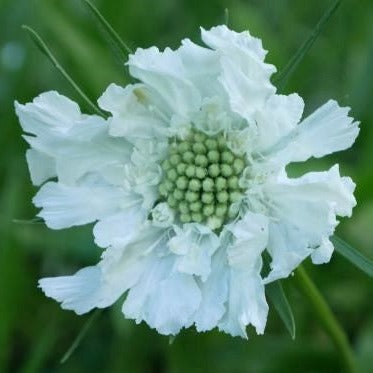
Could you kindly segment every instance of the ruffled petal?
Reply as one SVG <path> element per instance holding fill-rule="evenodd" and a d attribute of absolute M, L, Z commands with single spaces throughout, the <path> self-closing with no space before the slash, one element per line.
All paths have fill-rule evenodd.
<path fill-rule="evenodd" d="M 247 31 L 240 33 L 234 32 L 223 25 L 214 27 L 207 31 L 203 29 L 201 33 L 204 43 L 220 54 L 221 74 L 219 79 L 229 97 L 232 110 L 237 113 L 252 123 L 254 111 L 261 109 L 264 105 L 266 99 L 271 95 L 275 93 L 275 88 L 270 81 L 270 77 L 276 70 L 274 66 L 264 63 L 266 52 L 263 48 L 260 40 L 251 36 Z"/>
<path fill-rule="evenodd" d="M 166 124 L 162 115 L 155 110 L 151 95 L 144 85 L 139 84 L 133 85 L 128 85 L 124 88 L 114 84 L 110 84 L 104 93 L 98 100 L 99 106 L 113 115 L 109 120 L 109 135 L 123 137 L 132 141 L 139 139 L 149 139 L 167 136 Z"/>
<path fill-rule="evenodd" d="M 126 199 L 126 194 L 122 189 L 105 185 L 91 185 L 77 186 L 73 187 L 54 182 L 49 182 L 43 185 L 33 200 L 35 206 L 42 209 L 38 215 L 44 219 L 48 227 L 54 229 L 60 229 L 89 223 L 115 213 L 120 210 L 120 202 Z"/>
<path fill-rule="evenodd" d="M 76 121 L 80 119 L 81 115 L 79 107 L 76 103 L 66 97 L 59 94 L 55 91 L 50 91 L 41 94 L 32 101 L 34 102 L 23 105 L 15 101 L 15 108 L 22 127 L 25 132 L 38 136 L 43 134 L 45 130 L 57 133 L 66 133 L 73 126 Z"/>
<path fill-rule="evenodd" d="M 143 320 L 151 327 L 156 329 L 161 334 L 170 335 L 175 335 L 179 332 L 181 328 L 191 325 L 192 316 L 199 306 L 201 299 L 201 293 L 193 277 L 186 274 L 172 271 L 175 259 L 171 256 L 161 258 L 154 258 L 152 265 L 139 281 L 137 285 L 131 289 L 123 306 L 123 313 L 128 318 L 135 319 L 138 324 Z"/>
<path fill-rule="evenodd" d="M 287 96 L 283 95 L 273 95 L 266 101 L 264 109 L 256 113 L 257 132 L 257 137 L 255 143 L 255 150 L 259 152 L 270 147 L 296 127 L 302 117 L 304 106 L 303 99 L 297 94 L 292 94 Z"/>
<path fill-rule="evenodd" d="M 340 176 L 338 166 L 334 165 L 329 171 L 309 173 L 298 179 L 288 179 L 285 174 L 280 175 L 275 182 L 270 183 L 265 186 L 265 194 L 270 201 L 269 213 L 274 219 L 270 227 L 270 235 L 268 249 L 272 257 L 271 272 L 266 280 L 268 282 L 288 276 L 302 260 L 315 250 L 320 250 L 315 255 L 316 261 L 323 261 L 330 259 L 331 249 L 328 239 L 333 233 L 338 223 L 336 216 L 350 216 L 356 203 L 353 193 L 355 186 L 350 178 Z"/>
<path fill-rule="evenodd" d="M 200 284 L 201 294 L 202 292 L 201 303 L 194 317 L 196 328 L 199 332 L 210 330 L 216 327 L 224 314 L 226 309 L 225 304 L 228 298 L 228 291 L 229 269 L 228 269 L 225 249 L 225 246 L 216 252 L 212 258 L 211 268 L 211 272 L 206 281 Z"/>
<path fill-rule="evenodd" d="M 176 51 L 166 48 L 162 53 L 155 46 L 147 49 L 137 49 L 135 53 L 129 56 L 128 64 L 131 75 L 138 79 L 156 91 L 161 96 L 168 107 L 168 111 L 182 116 L 187 117 L 189 113 L 198 110 L 201 101 L 201 97 L 197 88 L 188 80 L 187 73 L 180 55 Z"/>
<path fill-rule="evenodd" d="M 121 139 L 110 138 L 106 121 L 102 118 L 94 115 L 90 116 L 81 114 L 78 106 L 74 102 L 55 92 L 47 92 L 35 98 L 33 102 L 23 105 L 16 103 L 16 111 L 24 130 L 32 135 L 24 136 L 33 149 L 38 152 L 38 156 L 34 152 L 29 155 L 29 165 L 31 177 L 36 177 L 34 163 L 36 155 L 41 163 L 39 167 L 44 170 L 43 176 L 38 182 L 44 182 L 46 177 L 58 176 L 59 181 L 72 185 L 76 183 L 78 179 L 92 172 L 100 172 L 105 179 L 116 184 L 123 182 L 124 174 L 124 163 L 128 162 L 131 151 L 131 147 L 129 143 Z M 55 164 L 54 170 L 51 165 Z M 47 174 L 44 169 L 48 169 Z"/>
<path fill-rule="evenodd" d="M 261 254 L 267 245 L 268 237 L 268 218 L 264 215 L 248 212 L 238 223 L 232 224 L 226 228 L 233 234 L 233 241 L 228 247 L 227 252 L 230 269 L 229 278 L 229 293 L 227 305 L 227 310 L 225 315 L 219 324 L 219 329 L 232 335 L 247 338 L 246 326 L 251 324 L 255 327 L 258 334 L 262 334 L 265 328 L 268 311 L 268 306 L 265 299 L 264 286 L 260 274 L 262 266 Z"/>
<path fill-rule="evenodd" d="M 53 298 L 61 303 L 62 308 L 75 311 L 78 315 L 88 312 L 94 308 L 104 308 L 109 306 L 115 302 L 123 293 L 136 284 L 142 274 L 146 272 L 151 263 L 152 256 L 148 255 L 156 246 L 161 240 L 164 234 L 162 230 L 146 226 L 143 231 L 140 231 L 136 239 L 124 247 L 107 249 L 98 265 L 84 268 L 80 270 L 72 276 L 64 276 L 52 278 L 44 278 L 39 281 L 39 285 L 47 296 Z"/>
<path fill-rule="evenodd" d="M 220 244 L 219 238 L 208 228 L 202 225 L 195 223 L 190 224 L 184 224 L 183 228 L 174 227 L 176 235 L 169 241 L 168 245 L 171 251 L 172 252 L 177 255 L 175 263 L 175 267 L 178 271 L 189 274 L 193 274 L 201 277 L 204 282 L 207 278 L 211 269 L 211 257 Z"/>
<path fill-rule="evenodd" d="M 30 174 L 33 185 L 39 186 L 47 180 L 51 178 L 56 176 L 56 167 L 55 160 L 51 157 L 45 154 L 34 149 L 28 149 L 26 153 L 26 157 L 28 164 Z"/>
<path fill-rule="evenodd" d="M 304 120 L 291 132 L 272 147 L 268 149 L 265 153 L 270 162 L 279 163 L 285 165 L 291 162 L 298 162 L 305 161 L 311 157 L 319 158 L 331 153 L 343 150 L 351 147 L 359 133 L 359 122 L 354 122 L 353 118 L 348 116 L 350 108 L 341 108 L 336 101 L 330 100 L 325 104 Z"/>

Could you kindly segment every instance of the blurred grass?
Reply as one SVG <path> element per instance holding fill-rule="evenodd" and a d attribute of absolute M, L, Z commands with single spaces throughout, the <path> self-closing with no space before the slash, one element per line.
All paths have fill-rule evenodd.
<path fill-rule="evenodd" d="M 59 360 L 87 319 L 60 309 L 56 303 L 44 297 L 36 286 L 40 276 L 72 273 L 81 266 L 95 263 L 100 253 L 92 242 L 89 226 L 65 231 L 51 231 L 39 224 L 15 224 L 12 219 L 32 219 L 36 212 L 30 201 L 36 190 L 31 186 L 24 156 L 26 147 L 13 110 L 13 101 L 27 102 L 42 91 L 55 89 L 75 100 L 80 100 L 71 88 L 31 43 L 19 26 L 29 24 L 40 32 L 64 66 L 92 99 L 96 99 L 111 81 L 123 85 L 129 82 L 122 60 L 106 43 L 89 12 L 77 0 L 0 0 L 0 116 L 1 120 L 0 149 L 0 372 L 85 372 L 176 373 L 193 372 L 240 373 L 339 372 L 339 358 L 290 280 L 285 281 L 297 322 L 297 339 L 292 341 L 275 312 L 271 311 L 266 334 L 258 338 L 250 329 L 252 337 L 249 342 L 214 332 L 197 335 L 193 330 L 183 331 L 172 344 L 144 325 L 137 326 L 121 317 L 120 303 L 102 314 L 72 357 L 62 366 Z M 369 256 L 373 257 L 372 233 L 373 213 L 373 107 L 371 103 L 373 93 L 373 1 L 345 1 L 287 84 L 287 92 L 297 91 L 305 98 L 308 113 L 331 97 L 352 108 L 353 115 L 362 121 L 361 135 L 353 149 L 327 158 L 295 166 L 290 172 L 299 174 L 311 169 L 323 169 L 338 161 L 343 172 L 352 176 L 357 184 L 358 205 L 353 218 L 342 222 L 338 230 L 340 235 Z M 268 59 L 279 68 L 283 67 L 309 33 L 329 2 L 318 0 L 311 2 L 304 0 L 216 0 L 140 1 L 98 0 L 94 3 L 131 47 L 156 45 L 176 47 L 184 36 L 199 42 L 199 26 L 209 27 L 222 22 L 225 7 L 229 9 L 230 26 L 238 30 L 250 29 L 251 33 L 262 38 L 265 46 L 269 50 Z M 359 372 L 369 373 L 373 364 L 373 290 L 371 281 L 336 254 L 329 265 L 309 268 L 314 279 L 348 333 L 359 358 Z"/>

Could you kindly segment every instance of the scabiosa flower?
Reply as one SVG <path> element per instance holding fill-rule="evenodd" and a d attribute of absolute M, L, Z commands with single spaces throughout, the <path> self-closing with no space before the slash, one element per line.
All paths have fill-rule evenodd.
<path fill-rule="evenodd" d="M 326 172 L 313 172 L 294 179 L 287 176 L 286 165 L 350 148 L 358 134 L 358 123 L 348 116 L 349 108 L 342 108 L 334 101 L 327 102 L 307 118 L 302 119 L 304 102 L 297 94 L 279 95 L 269 79 L 276 68 L 264 62 L 266 53 L 260 41 L 247 32 L 237 33 L 219 25 L 207 31 L 202 28 L 202 40 L 207 47 L 200 47 L 186 38 L 178 50 L 139 49 L 128 58 L 129 73 L 140 82 L 123 87 L 112 84 L 98 100 L 100 107 L 112 115 L 107 120 L 99 116 L 82 114 L 75 103 L 55 92 L 44 93 L 26 105 L 16 104 L 16 110 L 30 147 L 27 156 L 32 182 L 42 186 L 33 201 L 49 228 L 58 229 L 95 222 L 93 233 L 96 244 L 104 249 L 101 260 L 97 265 L 84 268 L 70 276 L 41 279 L 39 283 L 46 295 L 60 301 L 63 308 L 81 314 L 113 304 L 122 294 L 128 293 L 122 309 L 125 317 L 146 323 L 160 333 L 175 335 L 184 327 L 194 325 L 199 332 L 215 328 L 235 336 L 247 337 L 246 328 L 251 323 L 259 334 L 264 332 L 268 310 L 264 285 L 281 278 L 285 278 L 309 255 L 315 264 L 329 262 L 334 248 L 329 239 L 338 224 L 337 216 L 350 216 L 356 202 L 353 195 L 355 185 L 350 178 L 340 176 L 337 164 Z M 266 250 L 271 259 L 269 274 L 262 276 L 262 256 Z"/>

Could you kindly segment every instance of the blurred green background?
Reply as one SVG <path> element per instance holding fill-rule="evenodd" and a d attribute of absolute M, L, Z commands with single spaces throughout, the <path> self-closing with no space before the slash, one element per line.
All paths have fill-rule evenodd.
<path fill-rule="evenodd" d="M 125 85 L 128 81 L 122 60 L 106 42 L 99 28 L 80 0 L 0 0 L 0 153 L 0 372 L 100 372 L 159 373 L 207 372 L 221 373 L 340 372 L 340 359 L 331 342 L 320 327 L 307 303 L 289 278 L 285 284 L 296 318 L 297 338 L 293 342 L 275 312 L 271 309 L 265 335 L 258 337 L 250 330 L 250 341 L 230 337 L 215 331 L 198 335 L 193 329 L 184 331 L 172 343 L 143 324 L 136 326 L 133 321 L 123 320 L 120 311 L 120 303 L 100 315 L 72 357 L 63 366 L 58 362 L 88 318 L 60 309 L 57 303 L 45 297 L 37 287 L 37 279 L 42 276 L 74 273 L 79 267 L 96 263 L 101 251 L 92 243 L 91 227 L 59 231 L 48 230 L 43 225 L 13 221 L 32 219 L 37 212 L 30 201 L 37 190 L 31 186 L 24 156 L 26 148 L 13 109 L 13 101 L 27 102 L 43 91 L 56 90 L 78 101 L 79 97 L 39 51 L 34 46 L 20 26 L 26 23 L 39 31 L 65 67 L 91 97 L 95 100 L 110 82 Z M 337 233 L 369 256 L 373 257 L 372 233 L 373 215 L 373 2 L 369 0 L 351 1 L 345 0 L 287 85 L 286 92 L 297 91 L 305 100 L 308 113 L 331 97 L 337 99 L 341 104 L 351 106 L 354 117 L 362 121 L 361 134 L 354 148 L 321 160 L 308 162 L 292 168 L 292 174 L 299 174 L 311 169 L 324 169 L 336 162 L 340 163 L 342 172 L 353 177 L 357 184 L 356 194 L 358 202 L 353 218 L 342 222 Z M 281 69 L 307 36 L 329 3 L 324 0 L 173 0 L 96 0 L 96 5 L 131 47 L 166 46 L 177 47 L 182 38 L 188 37 L 199 43 L 199 26 L 209 27 L 223 22 L 224 8 L 229 8 L 231 27 L 239 31 L 249 29 L 253 35 L 261 37 L 268 52 L 268 60 Z M 335 253 L 330 265 L 317 266 L 305 265 L 347 332 L 357 356 L 360 372 L 373 372 L 373 292 L 372 281 Z"/>

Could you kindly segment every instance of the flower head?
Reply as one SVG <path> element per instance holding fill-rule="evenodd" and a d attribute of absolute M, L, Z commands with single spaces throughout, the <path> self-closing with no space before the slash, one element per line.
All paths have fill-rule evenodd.
<path fill-rule="evenodd" d="M 247 337 L 246 326 L 252 324 L 260 335 L 264 332 L 268 309 L 265 294 L 265 284 L 287 276 L 309 255 L 315 264 L 328 262 L 334 249 L 329 239 L 338 224 L 337 216 L 350 216 L 355 203 L 354 184 L 350 178 L 340 176 L 337 165 L 324 172 L 313 172 L 294 179 L 287 176 L 286 165 L 350 148 L 358 134 L 358 123 L 348 116 L 348 109 L 339 107 L 335 101 L 329 101 L 302 121 L 304 102 L 297 94 L 279 95 L 269 79 L 276 69 L 264 61 L 266 53 L 260 41 L 247 32 L 237 33 L 222 25 L 202 32 L 204 48 L 185 38 L 178 50 L 138 49 L 128 60 L 130 74 L 140 82 L 122 88 L 112 83 L 98 101 L 100 107 L 112 114 L 108 119 L 82 114 L 75 103 L 55 92 L 44 93 L 27 105 L 16 104 L 16 110 L 30 146 L 27 156 L 32 182 L 42 186 L 32 202 L 41 209 L 39 214 L 50 228 L 58 229 L 95 222 L 93 231 L 96 244 L 104 249 L 101 261 L 95 266 L 87 267 L 70 276 L 40 279 L 40 286 L 46 295 L 60 301 L 63 308 L 82 314 L 94 308 L 108 307 L 124 293 L 128 293 L 122 309 L 125 317 L 145 322 L 163 334 L 177 334 L 181 328 L 195 325 L 199 332 L 217 328 L 234 336 Z M 262 277 L 262 255 L 266 250 L 271 258 L 269 275 Z"/>

